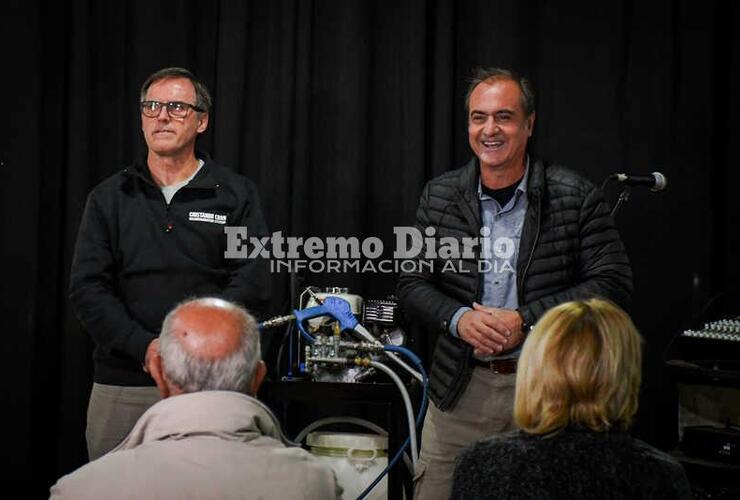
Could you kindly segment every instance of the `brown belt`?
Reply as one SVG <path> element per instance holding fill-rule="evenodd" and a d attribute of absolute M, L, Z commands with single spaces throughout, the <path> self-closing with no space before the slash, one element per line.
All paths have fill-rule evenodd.
<path fill-rule="evenodd" d="M 516 372 L 517 360 L 515 359 L 495 359 L 488 361 L 483 361 L 473 358 L 472 362 L 474 366 L 482 367 L 490 370 L 491 372 L 501 374 L 512 374 Z"/>

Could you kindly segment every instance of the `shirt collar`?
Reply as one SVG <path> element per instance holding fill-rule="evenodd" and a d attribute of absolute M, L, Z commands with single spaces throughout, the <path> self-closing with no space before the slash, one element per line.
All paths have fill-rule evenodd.
<path fill-rule="evenodd" d="M 527 154 L 526 161 L 525 172 L 522 179 L 518 185 L 516 189 L 515 196 L 519 196 L 526 193 L 528 183 L 528 179 L 530 168 L 530 158 Z M 481 178 L 479 174 L 478 177 L 477 194 L 480 201 L 493 199 L 482 191 L 482 187 Z"/>
<path fill-rule="evenodd" d="M 249 441 L 265 435 L 278 439 L 282 437 L 276 418 L 266 406 L 252 397 L 240 393 L 227 391 L 202 391 L 170 397 L 162 400 L 151 407 L 142 415 L 124 441 L 119 444 L 115 450 L 130 449 L 146 442 L 168 439 L 177 439 L 188 436 L 209 434 L 218 436 L 225 440 Z"/>

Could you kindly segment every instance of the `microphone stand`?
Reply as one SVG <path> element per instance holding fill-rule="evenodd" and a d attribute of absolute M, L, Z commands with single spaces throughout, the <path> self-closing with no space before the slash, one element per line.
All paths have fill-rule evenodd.
<path fill-rule="evenodd" d="M 611 212 L 612 219 L 614 217 L 620 207 L 624 202 L 628 201 L 630 196 L 631 192 L 630 188 L 628 186 L 624 186 L 620 193 L 616 202 Z"/>
<path fill-rule="evenodd" d="M 619 209 L 624 202 L 628 201 L 631 193 L 629 186 L 623 184 L 622 189 L 614 206 L 611 211 L 610 215 L 614 218 Z M 601 190 L 604 191 L 609 182 L 618 179 L 618 174 L 611 174 L 605 178 L 601 185 Z"/>

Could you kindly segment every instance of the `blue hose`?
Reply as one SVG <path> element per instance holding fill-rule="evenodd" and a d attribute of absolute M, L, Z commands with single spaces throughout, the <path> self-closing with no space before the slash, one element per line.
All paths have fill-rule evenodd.
<path fill-rule="evenodd" d="M 423 381 L 423 391 L 422 400 L 416 420 L 416 427 L 420 425 L 425 413 L 428 402 L 428 379 L 426 371 L 424 369 L 420 358 L 408 349 L 399 346 L 385 345 L 384 350 L 392 352 L 397 352 L 405 356 L 413 362 L 417 367 L 422 375 Z M 387 466 L 369 486 L 358 496 L 357 500 L 363 500 L 399 460 L 410 443 L 410 437 L 407 437 L 403 444 L 389 462 Z"/>

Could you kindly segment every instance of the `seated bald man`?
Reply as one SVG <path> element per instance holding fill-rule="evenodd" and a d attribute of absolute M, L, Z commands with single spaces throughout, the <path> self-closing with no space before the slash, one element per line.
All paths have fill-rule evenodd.
<path fill-rule="evenodd" d="M 163 323 L 153 376 L 164 399 L 145 412 L 123 442 L 111 452 L 60 479 L 51 489 L 51 498 L 98 499 L 185 499 L 190 498 L 331 499 L 342 497 L 333 471 L 303 449 L 286 447 L 278 423 L 269 410 L 254 398 L 266 372 L 265 364 L 260 359 L 259 333 L 254 318 L 237 305 L 216 298 L 201 298 L 183 302 L 168 314 Z"/>

